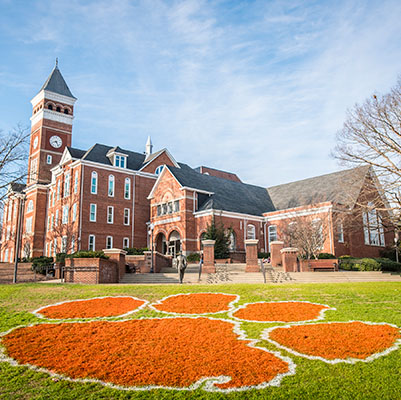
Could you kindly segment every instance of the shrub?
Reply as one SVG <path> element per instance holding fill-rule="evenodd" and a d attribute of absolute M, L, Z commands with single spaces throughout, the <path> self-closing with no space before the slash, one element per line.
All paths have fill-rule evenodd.
<path fill-rule="evenodd" d="M 200 260 L 200 254 L 198 253 L 192 253 L 187 256 L 187 261 L 190 262 L 199 262 Z"/>
<path fill-rule="evenodd" d="M 148 251 L 149 250 L 146 246 L 145 248 L 126 248 L 123 250 L 127 251 L 127 255 L 143 255 L 144 253 L 144 251 Z"/>
<path fill-rule="evenodd" d="M 64 264 L 65 260 L 67 254 L 65 253 L 57 253 L 56 256 L 56 262 L 63 264 Z"/>
<path fill-rule="evenodd" d="M 329 253 L 321 253 L 318 255 L 318 259 L 334 259 L 336 258 L 333 254 Z"/>
<path fill-rule="evenodd" d="M 260 259 L 265 258 L 269 258 L 270 256 L 270 252 L 258 252 L 258 258 Z"/>
<path fill-rule="evenodd" d="M 53 257 L 49 257 L 42 256 L 38 257 L 32 258 L 32 270 L 36 271 L 38 273 L 42 274 L 46 274 L 46 269 L 49 273 L 49 269 L 52 269 L 53 265 Z"/>
<path fill-rule="evenodd" d="M 381 268 L 382 271 L 399 272 L 401 272 L 401 263 L 398 263 L 390 259 L 386 258 L 376 258 L 375 260 L 380 264 Z"/>
<path fill-rule="evenodd" d="M 109 257 L 105 255 L 103 251 L 89 251 L 80 250 L 82 251 L 78 251 L 70 255 L 67 255 L 66 258 L 99 258 L 108 259 Z"/>
<path fill-rule="evenodd" d="M 396 252 L 394 247 L 387 247 L 385 248 L 380 250 L 380 255 L 381 259 L 389 259 L 393 261 L 396 261 Z"/>
<path fill-rule="evenodd" d="M 374 259 L 370 258 L 363 258 L 357 261 L 359 262 L 354 266 L 359 270 L 362 271 L 379 271 L 381 268 L 381 266 L 379 262 Z"/>
<path fill-rule="evenodd" d="M 339 257 L 337 258 L 342 260 L 343 259 L 352 259 L 354 258 L 349 255 L 344 255 Z"/>

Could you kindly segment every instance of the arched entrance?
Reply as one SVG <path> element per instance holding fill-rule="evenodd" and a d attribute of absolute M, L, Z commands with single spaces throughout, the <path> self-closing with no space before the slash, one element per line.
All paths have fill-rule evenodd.
<path fill-rule="evenodd" d="M 156 251 L 162 254 L 167 254 L 168 247 L 165 235 L 161 232 L 159 232 L 156 237 L 155 245 L 156 249 Z"/>
<path fill-rule="evenodd" d="M 181 249 L 181 244 L 180 235 L 178 231 L 175 230 L 170 233 L 168 245 L 168 254 L 173 256 L 175 258 Z"/>

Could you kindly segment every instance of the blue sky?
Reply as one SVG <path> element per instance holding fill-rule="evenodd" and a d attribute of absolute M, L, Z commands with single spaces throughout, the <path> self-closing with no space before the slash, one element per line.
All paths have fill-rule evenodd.
<path fill-rule="evenodd" d="M 176 159 L 192 166 L 205 165 L 236 172 L 245 182 L 269 186 L 331 172 L 340 168 L 330 156 L 337 130 L 341 128 L 347 109 L 376 91 L 384 93 L 392 87 L 401 73 L 401 4 L 399 0 L 324 1 L 214 1 L 100 0 L 92 1 L 60 0 L 44 1 L 0 0 L 0 128 L 7 131 L 18 123 L 28 125 L 31 114 L 30 100 L 45 82 L 58 56 L 60 69 L 72 92 L 77 97 L 72 146 L 85 149 L 97 142 L 143 152 L 149 134 L 156 150 L 167 146 Z"/>

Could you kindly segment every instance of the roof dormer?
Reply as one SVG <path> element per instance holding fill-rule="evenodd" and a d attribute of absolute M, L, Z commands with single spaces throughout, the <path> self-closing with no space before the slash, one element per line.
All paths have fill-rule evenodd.
<path fill-rule="evenodd" d="M 128 154 L 123 153 L 121 149 L 118 147 L 114 147 L 108 151 L 106 155 L 109 159 L 112 165 L 116 167 L 123 168 L 127 168 L 128 156 Z"/>

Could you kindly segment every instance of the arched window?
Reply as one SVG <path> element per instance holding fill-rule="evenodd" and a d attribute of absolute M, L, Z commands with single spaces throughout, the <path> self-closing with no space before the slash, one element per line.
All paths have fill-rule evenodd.
<path fill-rule="evenodd" d="M 48 108 L 49 110 L 53 110 L 53 106 L 50 104 L 49 103 Z"/>
<path fill-rule="evenodd" d="M 254 225 L 250 224 L 248 224 L 247 227 L 247 239 L 256 239 L 256 229 Z"/>
<path fill-rule="evenodd" d="M 163 170 L 164 166 L 165 165 L 161 165 L 157 167 L 155 171 L 155 173 L 157 176 L 160 175 Z"/>
<path fill-rule="evenodd" d="M 131 182 L 130 178 L 125 178 L 124 189 L 124 198 L 126 199 L 130 199 L 131 186 Z"/>
<path fill-rule="evenodd" d="M 64 114 L 68 114 L 67 115 L 69 114 L 69 110 L 68 109 L 64 109 Z"/>
<path fill-rule="evenodd" d="M 79 177 L 78 170 L 75 171 L 74 184 L 74 193 L 77 193 L 78 189 L 78 179 Z"/>
<path fill-rule="evenodd" d="M 27 212 L 29 212 L 33 211 L 34 207 L 33 202 L 31 199 L 28 203 L 27 208 Z"/>
<path fill-rule="evenodd" d="M 91 175 L 91 193 L 93 194 L 97 194 L 97 174 L 94 170 Z"/>
<path fill-rule="evenodd" d="M 108 182 L 108 196 L 110 197 L 114 197 L 114 177 L 113 175 L 109 175 Z"/>
<path fill-rule="evenodd" d="M 71 178 L 70 173 L 67 173 L 65 177 L 64 184 L 64 197 L 68 197 L 70 193 L 70 182 Z"/>
<path fill-rule="evenodd" d="M 61 108 L 58 106 L 57 105 L 56 110 L 57 112 L 61 112 Z"/>
<path fill-rule="evenodd" d="M 236 239 L 234 231 L 231 231 L 230 235 L 229 236 L 229 250 L 231 251 L 235 251 L 236 247 Z"/>

